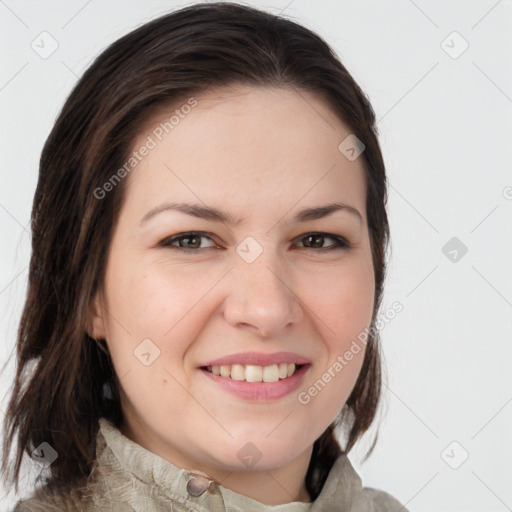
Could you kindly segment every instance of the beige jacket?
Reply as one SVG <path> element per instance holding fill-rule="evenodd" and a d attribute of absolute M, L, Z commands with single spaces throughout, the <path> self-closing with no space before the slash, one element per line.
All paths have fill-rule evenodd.
<path fill-rule="evenodd" d="M 97 463 L 91 477 L 88 493 L 74 496 L 52 496 L 43 489 L 27 500 L 19 501 L 13 512 L 64 512 L 207 512 L 333 512 L 409 512 L 394 498 L 385 492 L 370 488 L 363 488 L 360 478 L 345 455 L 340 456 L 333 466 L 320 495 L 311 503 L 295 502 L 279 505 L 267 505 L 232 491 L 201 476 L 177 467 L 128 439 L 108 420 L 101 418 L 97 441 Z"/>

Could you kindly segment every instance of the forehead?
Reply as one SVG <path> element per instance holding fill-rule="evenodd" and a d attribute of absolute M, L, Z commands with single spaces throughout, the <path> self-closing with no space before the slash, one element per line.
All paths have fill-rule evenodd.
<path fill-rule="evenodd" d="M 362 209 L 365 198 L 365 179 L 362 158 L 350 162 L 337 148 L 352 130 L 337 117 L 325 102 L 312 93 L 292 88 L 281 88 L 237 86 L 209 91 L 162 108 L 145 123 L 131 149 L 136 151 L 150 141 L 151 149 L 130 176 L 128 193 L 152 199 L 151 204 L 160 199 L 202 200 L 212 206 L 219 206 L 219 202 L 235 203 L 246 208 L 256 201 L 276 201 L 289 206 L 303 197 L 314 202 L 315 196 L 329 194 L 332 201 L 352 199 Z"/>

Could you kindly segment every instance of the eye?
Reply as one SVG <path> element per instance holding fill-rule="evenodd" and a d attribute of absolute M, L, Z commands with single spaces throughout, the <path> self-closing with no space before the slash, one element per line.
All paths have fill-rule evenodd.
<path fill-rule="evenodd" d="M 181 250 L 186 250 L 195 252 L 199 249 L 207 249 L 216 247 L 209 235 L 203 232 L 186 232 L 164 239 L 159 245 L 164 247 Z M 319 232 L 305 234 L 298 239 L 304 244 L 301 248 L 317 251 L 329 251 L 337 249 L 349 249 L 351 246 L 344 238 L 331 234 Z M 201 242 L 203 238 L 211 241 L 212 245 L 204 247 Z M 326 247 L 321 247 L 327 238 L 335 242 Z"/>
<path fill-rule="evenodd" d="M 302 241 L 306 241 L 306 249 L 313 249 L 319 251 L 328 251 L 338 249 L 346 249 L 350 248 L 350 244 L 343 238 L 336 235 L 326 233 L 316 232 L 314 233 L 309 233 L 299 239 Z M 334 240 L 334 244 L 332 244 L 326 247 L 321 247 L 326 239 Z"/>
<path fill-rule="evenodd" d="M 201 247 L 201 239 L 207 239 L 211 240 L 211 238 L 204 233 L 200 232 L 189 232 L 173 236 L 164 240 L 160 244 L 161 246 L 166 247 L 174 248 L 180 250 L 180 249 L 187 250 L 191 250 L 203 248 L 209 248 L 213 247 L 213 245 L 209 247 Z M 179 246 L 174 245 L 178 241 Z"/>

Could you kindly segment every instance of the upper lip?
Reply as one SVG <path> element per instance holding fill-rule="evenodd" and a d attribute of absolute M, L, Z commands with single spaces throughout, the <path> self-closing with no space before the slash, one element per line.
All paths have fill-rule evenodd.
<path fill-rule="evenodd" d="M 303 356 L 289 352 L 262 353 L 254 352 L 244 352 L 230 355 L 210 361 L 200 366 L 215 366 L 241 364 L 242 365 L 269 366 L 274 364 L 285 363 L 294 363 L 299 365 L 306 364 L 310 364 L 310 360 Z"/>

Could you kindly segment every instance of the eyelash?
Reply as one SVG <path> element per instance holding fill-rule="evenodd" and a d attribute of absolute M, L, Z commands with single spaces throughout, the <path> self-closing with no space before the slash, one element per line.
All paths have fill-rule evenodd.
<path fill-rule="evenodd" d="M 332 239 L 335 243 L 331 246 L 320 248 L 308 247 L 304 247 L 304 249 L 319 252 L 327 252 L 335 250 L 347 250 L 351 248 L 351 246 L 345 238 L 336 235 L 320 232 L 309 232 L 298 239 L 301 241 L 310 236 L 328 238 Z M 185 248 L 171 245 L 172 243 L 184 238 L 203 237 L 207 238 L 213 241 L 208 233 L 194 231 L 192 232 L 185 232 L 162 240 L 159 245 L 162 247 L 169 248 L 175 250 L 191 252 L 198 252 L 199 250 L 214 249 L 214 247 L 198 248 L 195 249 L 191 248 Z"/>

